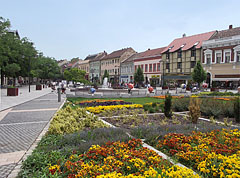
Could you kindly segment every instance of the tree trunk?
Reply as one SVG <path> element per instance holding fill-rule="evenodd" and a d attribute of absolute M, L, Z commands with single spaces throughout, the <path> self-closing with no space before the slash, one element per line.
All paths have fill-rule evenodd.
<path fill-rule="evenodd" d="M 5 85 L 4 84 L 4 74 L 2 69 L 1 71 L 1 86 Z"/>

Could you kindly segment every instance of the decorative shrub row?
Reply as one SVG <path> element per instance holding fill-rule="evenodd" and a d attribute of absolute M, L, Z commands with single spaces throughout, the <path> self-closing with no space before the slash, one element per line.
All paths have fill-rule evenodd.
<path fill-rule="evenodd" d="M 51 122 L 48 130 L 48 134 L 61 134 L 72 133 L 86 129 L 92 129 L 96 128 L 107 127 L 103 122 L 97 119 L 97 117 L 92 114 L 90 114 L 86 112 L 88 110 L 81 108 L 76 108 L 74 109 L 69 106 L 68 106 L 58 111 L 58 112 Z"/>

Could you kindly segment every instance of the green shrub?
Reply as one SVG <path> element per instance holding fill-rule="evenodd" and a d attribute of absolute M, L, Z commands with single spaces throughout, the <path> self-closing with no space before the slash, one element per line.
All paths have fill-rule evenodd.
<path fill-rule="evenodd" d="M 152 107 L 157 107 L 157 103 L 152 103 Z"/>
<path fill-rule="evenodd" d="M 238 98 L 234 100 L 234 116 L 237 123 L 240 123 L 240 99 Z"/>
<path fill-rule="evenodd" d="M 156 110 L 152 107 L 150 107 L 148 111 L 150 112 L 148 113 L 155 113 Z"/>
<path fill-rule="evenodd" d="M 60 110 L 57 114 L 53 119 L 50 124 L 49 131 L 48 129 L 48 134 L 59 134 L 72 133 L 83 130 L 88 128 L 89 129 L 104 127 L 108 127 L 104 123 L 97 119 L 97 117 L 92 114 L 88 114 L 85 109 L 81 108 L 76 108 L 74 109 L 69 106 L 68 106 L 65 108 Z"/>
<path fill-rule="evenodd" d="M 167 118 L 171 118 L 172 114 L 171 108 L 172 106 L 172 97 L 169 93 L 169 95 L 166 95 L 165 98 L 164 113 Z"/>
<path fill-rule="evenodd" d="M 143 107 L 144 111 L 148 111 L 151 106 L 148 104 L 144 104 Z"/>
<path fill-rule="evenodd" d="M 224 103 L 222 101 L 216 100 L 209 98 L 205 98 L 207 99 L 202 99 L 201 107 L 200 105 L 202 115 L 207 116 L 215 116 L 213 117 L 217 118 L 221 115 L 223 114 L 223 110 L 222 108 L 224 107 Z"/>
<path fill-rule="evenodd" d="M 173 107 L 172 105 L 173 110 L 177 112 L 188 111 L 189 103 L 189 98 L 180 98 L 182 99 L 177 99 L 173 100 Z"/>

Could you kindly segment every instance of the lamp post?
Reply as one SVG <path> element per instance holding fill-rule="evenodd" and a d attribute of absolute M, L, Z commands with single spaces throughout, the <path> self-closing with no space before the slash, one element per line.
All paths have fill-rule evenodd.
<path fill-rule="evenodd" d="M 29 64 L 28 69 L 28 73 L 29 87 L 29 94 L 30 92 L 30 56 L 28 62 Z"/>

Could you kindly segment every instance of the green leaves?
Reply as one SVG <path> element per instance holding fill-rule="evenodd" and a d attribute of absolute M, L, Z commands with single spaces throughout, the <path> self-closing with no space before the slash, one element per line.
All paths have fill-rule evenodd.
<path fill-rule="evenodd" d="M 194 68 L 194 72 L 193 70 L 192 76 L 193 80 L 199 84 L 203 82 L 205 80 L 206 80 L 207 75 L 200 62 L 199 60 Z"/>
<path fill-rule="evenodd" d="M 134 81 L 137 83 L 142 83 L 144 81 L 144 77 L 142 69 L 139 67 L 138 67 L 136 72 L 134 74 Z"/>
<path fill-rule="evenodd" d="M 78 82 L 85 83 L 83 84 L 87 83 L 87 79 L 86 81 L 85 76 L 86 72 L 81 70 L 77 68 L 72 68 L 69 70 L 65 70 L 64 73 L 64 78 L 69 81 Z"/>
<path fill-rule="evenodd" d="M 19 65 L 20 64 L 13 63 L 11 64 L 9 64 L 5 67 L 6 73 L 7 74 L 9 75 L 7 76 L 16 77 L 16 73 L 20 71 L 21 69 Z"/>

